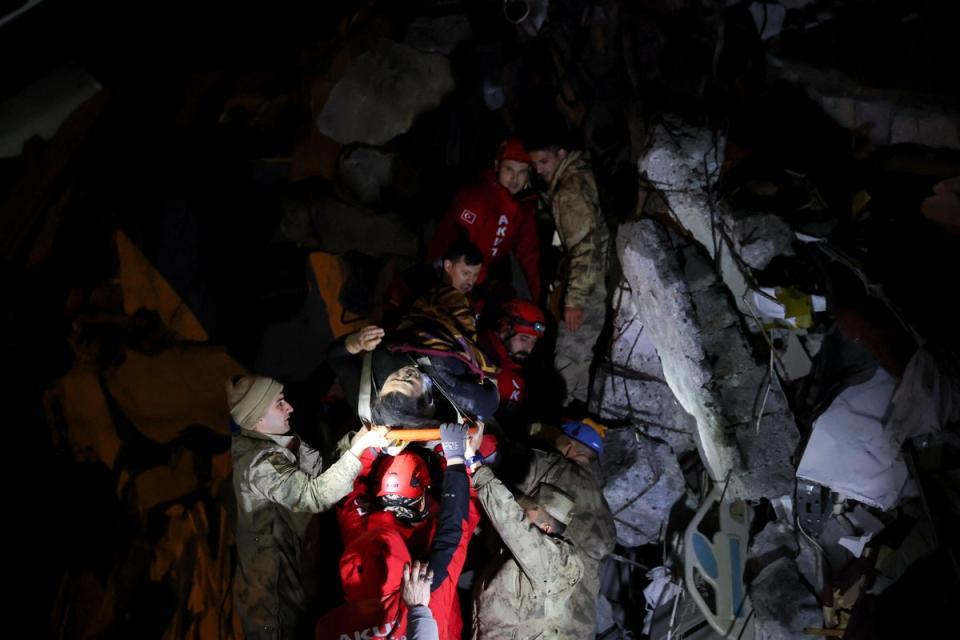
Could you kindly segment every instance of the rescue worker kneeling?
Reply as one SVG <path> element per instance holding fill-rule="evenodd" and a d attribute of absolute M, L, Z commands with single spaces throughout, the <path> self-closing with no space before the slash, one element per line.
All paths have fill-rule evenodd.
<path fill-rule="evenodd" d="M 476 584 L 475 594 L 473 639 L 524 639 L 577 638 L 567 630 L 573 614 L 569 605 L 571 596 L 583 576 L 584 568 L 579 549 L 563 536 L 573 505 L 571 498 L 556 486 L 542 483 L 531 495 L 515 498 L 487 466 L 474 471 L 473 481 L 483 508 L 505 547 L 499 562 L 490 567 Z"/>

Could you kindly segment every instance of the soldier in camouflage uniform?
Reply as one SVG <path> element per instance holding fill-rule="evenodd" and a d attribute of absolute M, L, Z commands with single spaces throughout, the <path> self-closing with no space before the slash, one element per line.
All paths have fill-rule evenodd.
<path fill-rule="evenodd" d="M 515 498 L 487 467 L 481 467 L 473 473 L 473 481 L 480 501 L 492 525 L 500 536 L 504 549 L 475 586 L 475 595 L 473 640 L 582 639 L 570 600 L 583 576 L 584 568 L 579 549 L 562 535 L 572 508 L 572 500 L 558 488 L 545 484 L 539 486 L 533 496 Z"/>
<path fill-rule="evenodd" d="M 306 605 L 301 575 L 301 543 L 311 514 L 328 509 L 350 492 L 361 467 L 359 456 L 366 448 L 388 446 L 383 429 L 360 430 L 348 452 L 321 474 L 321 456 L 289 430 L 289 416 L 293 410 L 283 397 L 283 386 L 271 378 L 246 376 L 227 381 L 227 394 L 232 420 L 238 428 L 233 436 L 232 447 L 234 488 L 237 500 L 237 529 L 238 566 L 234 587 L 235 604 L 247 639 L 297 638 L 309 635 L 309 621 L 303 619 Z"/>
<path fill-rule="evenodd" d="M 616 531 L 613 517 L 594 471 L 594 462 L 602 451 L 602 440 L 597 428 L 590 423 L 572 422 L 562 426 L 563 434 L 558 436 L 555 443 L 557 451 L 548 453 L 534 448 L 527 477 L 517 487 L 518 491 L 525 493 L 544 483 L 556 486 L 570 495 L 574 502 L 564 536 L 581 549 L 581 556 L 584 566 L 584 576 L 571 597 L 572 620 L 571 637 L 587 638 L 594 637 L 596 624 L 596 606 L 600 588 L 599 575 L 600 561 L 613 550 L 616 543 Z"/>
<path fill-rule="evenodd" d="M 557 338 L 555 363 L 566 384 L 568 404 L 576 399 L 586 403 L 589 391 L 589 374 L 594 348 L 604 323 L 606 312 L 606 293 L 605 280 L 609 234 L 602 215 L 594 176 L 585 152 L 571 151 L 550 142 L 529 144 L 535 169 L 548 186 L 546 195 L 564 254 L 554 291 L 562 298 L 557 310 L 562 309 Z"/>

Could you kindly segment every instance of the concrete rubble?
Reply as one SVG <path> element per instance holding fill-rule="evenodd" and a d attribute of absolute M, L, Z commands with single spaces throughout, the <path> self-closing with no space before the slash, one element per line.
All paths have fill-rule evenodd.
<path fill-rule="evenodd" d="M 384 152 L 380 149 L 367 147 L 357 147 L 344 152 L 339 158 L 337 172 L 337 177 L 339 181 L 361 204 L 368 205 L 376 204 L 380 201 L 382 192 L 391 182 L 396 154 Z"/>
<path fill-rule="evenodd" d="M 756 637 L 768 640 L 784 640 L 808 637 L 803 633 L 806 628 L 823 628 L 823 617 L 819 601 L 800 580 L 796 563 L 792 558 L 781 557 L 763 569 L 750 585 L 750 596 L 754 611 L 754 618 Z"/>
<path fill-rule="evenodd" d="M 771 68 L 781 78 L 804 87 L 808 95 L 839 125 L 852 131 L 865 132 L 868 139 L 876 145 L 917 144 L 932 148 L 960 150 L 960 112 L 954 109 L 945 108 L 938 103 L 922 104 L 931 98 L 924 96 L 912 101 L 906 92 L 870 88 L 835 70 L 826 71 L 795 61 L 770 56 Z"/>
<path fill-rule="evenodd" d="M 667 442 L 677 455 L 696 449 L 696 425 L 692 416 L 683 410 L 664 378 L 663 369 L 655 347 L 647 333 L 629 293 L 624 292 L 615 311 L 614 334 L 608 361 L 598 368 L 590 407 L 604 419 L 630 420 L 634 427 L 649 437 Z"/>
<path fill-rule="evenodd" d="M 421 52 L 409 46 L 383 39 L 371 50 L 361 55 L 333 88 L 316 121 L 317 130 L 342 144 L 359 143 L 378 146 L 407 131 L 420 114 L 439 105 L 443 98 L 453 90 L 454 84 L 450 62 L 444 56 Z"/>
<path fill-rule="evenodd" d="M 325 186 L 321 183 L 310 180 L 297 185 L 289 191 L 284 202 L 284 214 L 281 224 L 281 232 L 285 238 L 302 247 L 312 250 L 339 254 L 353 250 L 372 256 L 391 255 L 415 256 L 417 251 L 417 239 L 401 216 L 388 213 L 378 214 L 371 210 L 347 204 L 325 193 Z"/>
<path fill-rule="evenodd" d="M 668 445 L 646 438 L 632 428 L 609 430 L 605 438 L 604 450 L 599 462 L 605 476 L 604 493 L 615 519 L 618 543 L 630 547 L 653 543 L 659 541 L 672 506 L 686 494 L 684 479 L 678 461 Z"/>
<path fill-rule="evenodd" d="M 676 119 L 668 119 L 652 129 L 649 150 L 638 162 L 639 169 L 667 200 L 670 215 L 678 221 L 708 253 L 711 259 L 718 260 L 723 281 L 732 294 L 737 307 L 744 315 L 750 312 L 743 299 L 749 288 L 750 276 L 748 267 L 763 268 L 776 255 L 792 255 L 791 243 L 793 236 L 788 226 L 776 215 L 757 212 L 746 214 L 735 213 L 717 197 L 716 190 L 726 142 L 724 137 L 705 128 L 688 126 Z"/>
<path fill-rule="evenodd" d="M 790 492 L 794 480 L 791 459 L 800 437 L 776 379 L 771 379 L 767 367 L 757 364 L 743 336 L 730 297 L 711 272 L 710 264 L 692 247 L 686 247 L 682 254 L 686 263 L 682 269 L 671 240 L 663 228 L 652 220 L 641 220 L 621 227 L 618 244 L 625 277 L 631 286 L 635 305 L 661 360 L 665 378 L 684 409 L 696 418 L 701 455 L 714 480 L 723 481 L 731 471 L 730 488 L 733 496 L 753 499 Z M 764 411 L 756 426 L 761 403 Z"/>

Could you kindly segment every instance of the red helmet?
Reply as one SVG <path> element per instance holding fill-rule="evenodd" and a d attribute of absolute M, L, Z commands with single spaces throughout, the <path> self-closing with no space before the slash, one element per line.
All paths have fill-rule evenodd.
<path fill-rule="evenodd" d="M 387 458 L 381 461 L 375 479 L 377 490 L 376 496 L 398 496 L 403 498 L 417 500 L 421 498 L 430 484 L 430 476 L 426 462 L 422 457 L 413 452 L 403 451 L 396 456 Z"/>
<path fill-rule="evenodd" d="M 501 320 L 510 325 L 514 333 L 522 333 L 538 337 L 543 337 L 546 328 L 544 314 L 538 306 L 529 301 L 521 299 L 513 299 L 504 304 L 501 314 Z"/>

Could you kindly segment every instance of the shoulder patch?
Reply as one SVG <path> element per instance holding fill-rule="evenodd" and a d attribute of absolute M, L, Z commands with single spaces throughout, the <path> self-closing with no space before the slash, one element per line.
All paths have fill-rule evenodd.
<path fill-rule="evenodd" d="M 460 219 L 466 223 L 471 225 L 475 223 L 478 215 L 468 209 L 464 209 L 460 215 Z"/>
<path fill-rule="evenodd" d="M 286 472 L 293 466 L 289 459 L 280 451 L 275 451 L 265 456 L 265 460 L 269 462 L 277 472 Z"/>

